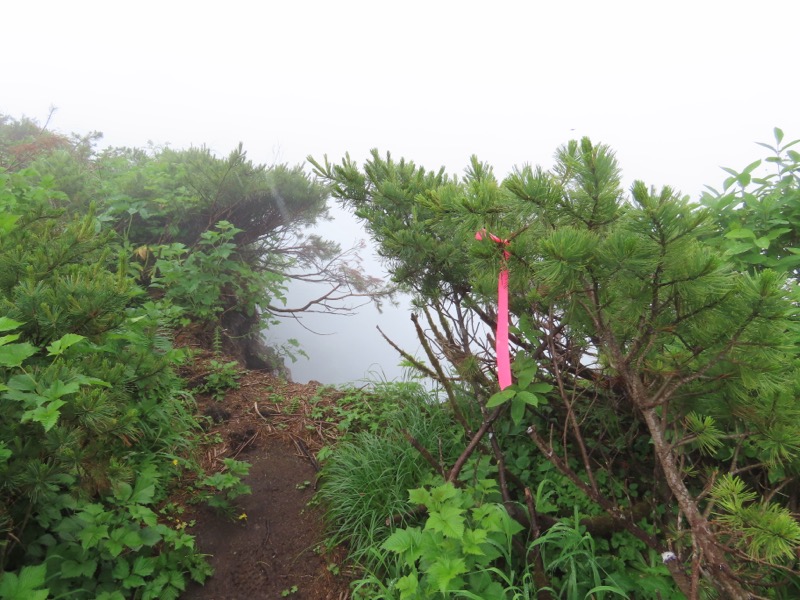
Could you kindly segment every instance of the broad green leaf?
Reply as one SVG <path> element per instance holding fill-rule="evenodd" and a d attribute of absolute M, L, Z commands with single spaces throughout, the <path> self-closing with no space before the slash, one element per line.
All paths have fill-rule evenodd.
<path fill-rule="evenodd" d="M 419 536 L 421 532 L 418 527 L 408 529 L 399 529 L 386 539 L 381 548 L 401 555 L 413 550 L 419 545 Z"/>
<path fill-rule="evenodd" d="M 429 491 L 424 488 L 416 488 L 418 489 L 409 490 L 409 501 L 418 504 L 428 506 L 431 504 L 431 496 Z"/>
<path fill-rule="evenodd" d="M 67 403 L 61 400 L 54 400 L 44 405 L 40 406 L 32 410 L 25 411 L 21 418 L 22 422 L 32 421 L 40 423 L 46 432 L 53 428 L 58 421 L 60 414 L 59 408 Z"/>
<path fill-rule="evenodd" d="M 42 393 L 43 396 L 51 400 L 57 400 L 63 396 L 77 392 L 80 388 L 77 382 L 73 382 L 65 383 L 60 380 L 57 380 L 52 383 L 50 387 Z"/>
<path fill-rule="evenodd" d="M 147 504 L 151 503 L 155 493 L 155 486 L 146 479 L 137 480 L 135 488 L 130 498 L 130 501 L 137 504 Z"/>
<path fill-rule="evenodd" d="M 121 540 L 127 547 L 133 550 L 139 550 L 143 545 L 143 541 L 138 529 L 128 529 L 125 533 Z"/>
<path fill-rule="evenodd" d="M 140 535 L 143 545 L 149 547 L 155 546 L 157 544 L 162 540 L 162 537 L 155 526 L 151 526 L 141 530 Z"/>
<path fill-rule="evenodd" d="M 53 342 L 47 346 L 48 354 L 50 356 L 60 356 L 68 348 L 85 339 L 85 336 L 69 333 L 61 337 L 60 339 Z"/>
<path fill-rule="evenodd" d="M 755 239 L 756 236 L 752 230 L 745 228 L 739 228 L 731 231 L 725 234 L 725 237 L 729 239 L 742 239 L 746 238 L 751 239 Z"/>
<path fill-rule="evenodd" d="M 490 408 L 498 406 L 506 402 L 512 398 L 516 395 L 517 391 L 512 389 L 507 389 L 494 394 L 490 397 L 486 404 L 487 408 Z"/>
<path fill-rule="evenodd" d="M 450 499 L 456 497 L 460 492 L 453 484 L 448 482 L 431 490 L 432 506 L 438 506 Z"/>
<path fill-rule="evenodd" d="M 138 521 L 139 521 L 150 527 L 155 527 L 157 524 L 157 515 L 149 508 L 145 506 L 135 504 L 128 506 L 128 510 L 131 516 Z"/>
<path fill-rule="evenodd" d="M 113 489 L 114 497 L 118 500 L 123 503 L 127 503 L 132 493 L 132 488 L 128 482 L 120 481 L 115 484 Z"/>
<path fill-rule="evenodd" d="M 97 567 L 97 560 L 81 560 L 80 562 L 73 560 L 66 560 L 61 563 L 61 569 L 60 576 L 64 578 L 77 578 L 82 577 L 89 578 L 93 577 Z"/>
<path fill-rule="evenodd" d="M 123 579 L 122 584 L 124 588 L 129 589 L 144 586 L 146 582 L 140 575 L 133 574 Z"/>
<path fill-rule="evenodd" d="M 753 242 L 734 242 L 726 246 L 725 255 L 728 256 L 733 256 L 747 252 L 753 250 L 754 246 Z"/>
<path fill-rule="evenodd" d="M 480 556 L 484 553 L 481 544 L 487 543 L 487 531 L 483 529 L 466 529 L 462 541 L 462 546 L 464 554 L 471 554 Z"/>
<path fill-rule="evenodd" d="M 538 370 L 535 366 L 534 368 L 529 368 L 519 373 L 517 384 L 520 390 L 525 390 L 532 382 Z"/>
<path fill-rule="evenodd" d="M 170 585 L 179 590 L 183 591 L 186 584 L 184 575 L 179 571 L 173 570 L 169 570 L 169 581 Z"/>
<path fill-rule="evenodd" d="M 419 582 L 417 574 L 413 572 L 398 579 L 395 587 L 401 592 L 400 599 L 404 600 L 418 597 L 416 594 L 419 584 Z"/>
<path fill-rule="evenodd" d="M 536 394 L 541 394 L 548 393 L 554 389 L 552 385 L 545 383 L 536 383 L 528 386 L 527 391 Z"/>
<path fill-rule="evenodd" d="M 88 526 L 79 531 L 77 535 L 78 538 L 81 542 L 83 548 L 87 549 L 95 547 L 103 540 L 109 538 L 108 527 L 105 525 L 88 525 Z"/>
<path fill-rule="evenodd" d="M 465 521 L 462 509 L 455 507 L 446 505 L 437 510 L 430 513 L 425 525 L 425 530 L 431 530 L 438 531 L 446 537 L 454 539 L 460 539 L 463 535 L 465 527 Z"/>
<path fill-rule="evenodd" d="M 112 574 L 114 578 L 119 580 L 124 579 L 130 575 L 130 565 L 127 560 L 123 558 L 115 561 L 114 566 L 112 570 Z"/>
<path fill-rule="evenodd" d="M 461 558 L 441 556 L 428 568 L 427 574 L 431 579 L 435 587 L 443 594 L 449 589 L 452 581 L 462 574 L 467 572 L 465 561 Z"/>
<path fill-rule="evenodd" d="M 755 240 L 755 243 L 759 248 L 764 249 L 768 249 L 770 245 L 770 240 L 768 237 L 764 236 L 759 238 Z"/>
<path fill-rule="evenodd" d="M 46 600 L 49 595 L 49 589 L 36 589 L 41 587 L 45 584 L 46 570 L 46 565 L 44 563 L 34 566 L 24 566 L 19 573 L 10 572 L 6 572 L 0 575 L 0 597 L 4 600 Z"/>
<path fill-rule="evenodd" d="M 0 332 L 13 330 L 19 327 L 25 323 L 20 322 L 4 316 L 0 318 Z"/>
<path fill-rule="evenodd" d="M 118 540 L 113 539 L 109 539 L 105 541 L 104 546 L 105 551 L 109 553 L 112 557 L 116 558 L 121 554 L 124 549 L 124 545 Z"/>
<path fill-rule="evenodd" d="M 8 334 L 10 335 L 0 336 L 0 346 L 3 346 L 9 343 L 17 340 L 20 336 L 20 334 Z"/>
<path fill-rule="evenodd" d="M 746 166 L 742 172 L 742 174 L 749 174 L 761 164 L 761 160 L 760 159 L 751 163 L 747 166 Z"/>
<path fill-rule="evenodd" d="M 27 342 L 5 345 L 0 347 L 0 367 L 19 367 L 28 358 L 34 355 L 39 349 Z"/>
<path fill-rule="evenodd" d="M 155 569 L 156 559 L 153 557 L 137 556 L 134 561 L 133 566 L 133 573 L 143 577 L 147 577 L 153 573 Z"/>
<path fill-rule="evenodd" d="M 522 400 L 525 404 L 536 407 L 539 406 L 540 401 L 541 397 L 537 395 L 527 391 L 520 391 L 516 396 L 515 400 Z"/>
<path fill-rule="evenodd" d="M 511 408 L 510 412 L 512 420 L 515 425 L 520 425 L 523 419 L 525 413 L 525 409 L 527 405 L 524 399 L 523 399 L 518 395 L 512 399 L 511 404 Z"/>

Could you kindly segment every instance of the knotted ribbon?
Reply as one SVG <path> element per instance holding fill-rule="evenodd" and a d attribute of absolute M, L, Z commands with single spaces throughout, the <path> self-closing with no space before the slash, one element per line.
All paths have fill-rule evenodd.
<path fill-rule="evenodd" d="M 508 250 L 509 240 L 499 238 L 483 229 L 475 233 L 475 238 L 480 241 L 487 237 L 502 249 L 502 264 L 498 279 L 498 303 L 496 336 L 496 353 L 498 381 L 501 390 L 511 385 L 512 381 L 511 373 L 509 343 L 508 278 L 507 260 L 511 257 Z"/>

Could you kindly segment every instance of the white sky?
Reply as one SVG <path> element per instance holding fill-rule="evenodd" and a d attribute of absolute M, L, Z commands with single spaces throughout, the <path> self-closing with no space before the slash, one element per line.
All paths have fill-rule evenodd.
<path fill-rule="evenodd" d="M 783 127 L 788 140 L 800 137 L 797 25 L 800 21 L 800 1 L 786 0 L 559 1 L 462 1 L 440 0 L 391 2 L 346 0 L 189 2 L 172 0 L 61 1 L 21 0 L 3 3 L 0 42 L 0 113 L 45 119 L 51 105 L 58 107 L 50 128 L 67 133 L 104 132 L 103 145 L 145 146 L 149 140 L 177 148 L 205 144 L 223 156 L 241 141 L 254 161 L 300 163 L 309 154 L 338 160 L 347 151 L 361 160 L 373 146 L 432 168 L 461 172 L 473 153 L 494 166 L 499 177 L 523 162 L 549 166 L 556 146 L 585 134 L 616 149 L 628 185 L 637 178 L 658 186 L 669 184 L 696 198 L 706 184 L 718 186 L 724 177 L 718 166 L 742 167 L 763 154 L 753 141 L 772 142 L 772 127 Z"/>
<path fill-rule="evenodd" d="M 340 157 L 347 151 L 360 159 L 374 146 L 431 167 L 461 172 L 472 153 L 495 165 L 498 176 L 525 162 L 549 165 L 556 146 L 584 134 L 615 147 L 628 181 L 639 177 L 656 186 L 668 183 L 695 197 L 705 184 L 723 180 L 718 165 L 741 167 L 760 155 L 754 141 L 771 141 L 772 127 L 781 126 L 789 137 L 800 137 L 796 28 L 800 20 L 800 4 L 796 0 L 772 1 L 496 1 L 263 1 L 190 2 L 170 0 L 62 1 L 27 0 L 3 3 L 1 112 L 44 119 L 51 104 L 59 107 L 51 126 L 61 132 L 102 130 L 107 145 L 143 146 L 150 140 L 178 147 L 205 144 L 224 155 L 241 140 L 257 162 L 302 162 L 306 155 Z"/>

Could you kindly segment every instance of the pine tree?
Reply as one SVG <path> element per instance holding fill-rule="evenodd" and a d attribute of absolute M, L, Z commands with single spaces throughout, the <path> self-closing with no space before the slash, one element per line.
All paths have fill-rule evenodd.
<path fill-rule="evenodd" d="M 347 158 L 339 165 L 315 162 L 316 171 L 346 206 L 352 207 L 376 239 L 396 282 L 414 291 L 417 306 L 427 317 L 427 334 L 417 325 L 431 364 L 418 366 L 439 379 L 452 396 L 455 385 L 469 389 L 484 419 L 477 435 L 500 431 L 497 419 L 509 418 L 527 428 L 528 440 L 617 524 L 659 552 L 674 552 L 678 560 L 666 562 L 678 586 L 691 599 L 706 581 L 727 598 L 749 598 L 760 585 L 798 576 L 795 565 L 800 529 L 786 508 L 794 501 L 800 434 L 797 394 L 798 349 L 794 341 L 797 312 L 782 275 L 768 270 L 750 274 L 739 272 L 713 242 L 720 236 L 710 213 L 667 188 L 656 191 L 636 181 L 629 196 L 621 189 L 619 168 L 610 148 L 583 139 L 559 148 L 552 171 L 523 167 L 498 184 L 489 167 L 474 159 L 461 181 L 374 153 L 362 171 Z M 497 395 L 493 349 L 480 338 L 496 326 L 496 274 L 505 260 L 509 269 L 515 385 Z M 663 516 L 650 515 L 659 532 L 653 535 L 640 526 L 612 495 L 607 476 L 623 487 L 634 463 L 642 486 L 651 488 L 647 502 L 662 505 Z M 499 475 L 507 502 L 525 500 L 513 497 L 515 472 L 507 466 Z M 475 233 L 484 229 L 506 244 L 476 243 Z M 452 369 L 447 373 L 440 363 L 450 361 Z M 497 463 L 506 464 L 495 445 Z"/>

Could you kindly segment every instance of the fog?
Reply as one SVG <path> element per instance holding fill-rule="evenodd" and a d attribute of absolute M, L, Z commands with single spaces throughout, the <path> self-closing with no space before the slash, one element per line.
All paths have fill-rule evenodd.
<path fill-rule="evenodd" d="M 308 357 L 298 356 L 295 363 L 286 358 L 286 366 L 290 369 L 293 381 L 302 382 L 314 380 L 327 384 L 347 384 L 365 385 L 371 382 L 408 378 L 409 373 L 399 366 L 401 358 L 379 333 L 377 326 L 396 344 L 410 354 L 417 356 L 419 346 L 410 318 L 410 298 L 400 294 L 396 305 L 385 301 L 380 312 L 373 303 L 359 306 L 360 302 L 352 302 L 355 314 L 345 315 L 306 313 L 297 319 L 283 318 L 281 324 L 263 332 L 267 343 L 274 346 L 283 346 L 290 339 L 296 339 Z M 330 210 L 332 220 L 319 225 L 314 231 L 340 244 L 343 250 L 356 246 L 362 241 L 366 242 L 366 248 L 359 251 L 366 273 L 388 281 L 388 276 L 374 250 L 374 246 L 353 215 L 331 203 Z M 319 297 L 328 287 L 295 282 L 290 288 L 287 300 L 287 307 L 301 306 L 308 300 Z"/>

